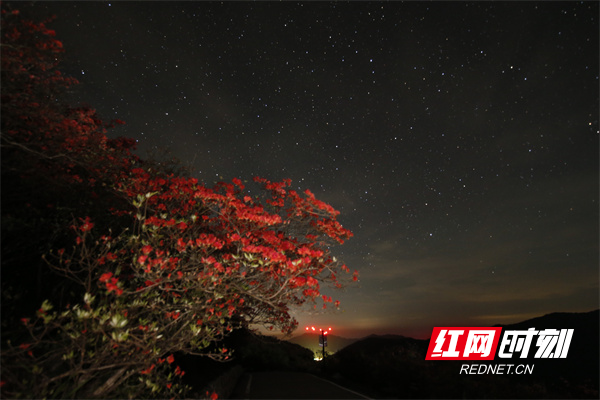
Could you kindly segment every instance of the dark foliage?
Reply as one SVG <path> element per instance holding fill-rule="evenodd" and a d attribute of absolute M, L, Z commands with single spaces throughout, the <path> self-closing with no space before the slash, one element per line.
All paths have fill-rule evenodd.
<path fill-rule="evenodd" d="M 177 361 L 186 372 L 183 381 L 192 388 L 192 392 L 201 396 L 206 392 L 216 391 L 222 397 L 229 395 L 243 372 L 268 371 L 282 371 L 317 372 L 317 366 L 313 359 L 313 353 L 302 346 L 272 337 L 260 335 L 244 328 L 235 331 L 223 340 L 218 346 L 223 346 L 233 350 L 233 355 L 228 362 L 219 362 L 209 358 L 179 354 L 176 358 Z"/>

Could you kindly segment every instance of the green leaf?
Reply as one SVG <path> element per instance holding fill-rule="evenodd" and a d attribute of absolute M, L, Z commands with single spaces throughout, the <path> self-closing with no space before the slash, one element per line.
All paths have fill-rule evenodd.
<path fill-rule="evenodd" d="M 128 330 L 124 332 L 120 331 L 121 332 L 114 332 L 114 330 L 111 334 L 112 339 L 118 342 L 122 342 L 128 339 L 129 334 Z"/>
<path fill-rule="evenodd" d="M 79 308 L 76 308 L 75 311 L 76 315 L 79 320 L 86 319 L 90 318 L 91 314 L 92 313 L 88 310 L 83 310 Z"/>
<path fill-rule="evenodd" d="M 94 302 L 95 298 L 95 296 L 94 296 L 89 293 L 85 293 L 84 296 L 84 302 L 89 305 Z"/>
<path fill-rule="evenodd" d="M 77 339 L 80 335 L 80 333 L 76 331 L 68 331 L 67 333 L 69 337 L 71 337 L 73 339 Z"/>
<path fill-rule="evenodd" d="M 110 321 L 110 325 L 116 328 L 122 328 L 126 326 L 128 322 L 128 320 L 123 316 L 119 314 L 116 314 L 111 317 Z"/>
<path fill-rule="evenodd" d="M 46 312 L 51 311 L 53 307 L 49 300 L 44 300 L 42 304 L 41 309 Z"/>

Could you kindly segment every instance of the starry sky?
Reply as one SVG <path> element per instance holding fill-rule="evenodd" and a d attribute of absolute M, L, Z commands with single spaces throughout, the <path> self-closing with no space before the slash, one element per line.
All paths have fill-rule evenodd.
<path fill-rule="evenodd" d="M 433 326 L 484 326 L 514 322 L 556 311 L 581 312 L 599 308 L 598 219 L 599 168 L 598 93 L 598 2 L 187 2 L 54 2 L 10 3 L 28 15 L 58 17 L 51 25 L 67 50 L 61 69 L 82 82 L 71 94 L 73 101 L 89 104 L 106 120 L 118 118 L 128 123 L 110 134 L 137 139 L 139 154 L 176 157 L 206 184 L 238 177 L 246 181 L 257 175 L 273 180 L 292 179 L 294 188 L 308 189 L 340 211 L 339 221 L 356 235 L 333 253 L 361 275 L 359 283 L 332 295 L 342 301 L 342 311 L 319 314 L 296 312 L 301 332 L 304 325 L 331 326 L 336 334 L 350 338 L 385 332 L 428 338 Z"/>

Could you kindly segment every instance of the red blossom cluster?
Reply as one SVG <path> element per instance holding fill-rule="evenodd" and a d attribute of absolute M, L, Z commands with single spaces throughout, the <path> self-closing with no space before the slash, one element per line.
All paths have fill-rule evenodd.
<path fill-rule="evenodd" d="M 121 295 L 123 293 L 123 289 L 121 289 L 118 285 L 118 279 L 114 277 L 112 272 L 109 272 L 102 274 L 99 279 L 99 282 L 104 283 L 109 293 L 113 290 L 117 295 Z"/>
<path fill-rule="evenodd" d="M 132 171 L 131 179 L 119 182 L 119 189 L 143 210 L 145 214 L 132 210 L 142 222 L 145 230 L 154 234 L 167 230 L 170 234 L 154 245 L 144 245 L 136 261 L 147 273 L 157 268 L 172 273 L 179 273 L 179 277 L 188 273 L 181 270 L 182 264 L 193 255 L 205 266 L 193 272 L 200 279 L 208 277 L 217 279 L 216 284 L 221 284 L 226 276 L 241 276 L 245 279 L 255 276 L 261 280 L 249 280 L 250 285 L 258 285 L 268 292 L 281 292 L 281 287 L 292 289 L 303 287 L 302 295 L 309 298 L 319 297 L 319 284 L 317 279 L 324 270 L 333 270 L 337 263 L 328 253 L 326 244 L 330 240 L 340 243 L 352 236 L 351 232 L 342 227 L 335 218 L 339 213 L 330 206 L 318 200 L 309 192 L 303 197 L 293 190 L 286 190 L 291 181 L 271 182 L 263 178 L 254 178 L 271 196 L 260 203 L 246 194 L 246 188 L 238 178 L 231 183 L 220 182 L 211 189 L 199 184 L 196 179 L 170 176 L 153 178 L 149 172 L 138 168 Z M 299 237 L 294 233 L 301 226 L 310 229 L 309 233 Z M 284 291 L 294 303 L 303 303 L 302 299 L 293 295 L 288 291 Z M 336 280 L 336 274 L 330 273 L 329 279 Z M 163 254 L 178 254 L 164 259 Z M 343 265 L 341 271 L 350 272 Z M 244 254 L 244 259 L 240 260 L 240 254 Z"/>

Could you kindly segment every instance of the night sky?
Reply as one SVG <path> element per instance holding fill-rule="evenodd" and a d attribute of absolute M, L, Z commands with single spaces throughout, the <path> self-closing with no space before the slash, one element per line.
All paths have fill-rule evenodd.
<path fill-rule="evenodd" d="M 119 118 L 128 123 L 109 134 L 136 138 L 140 155 L 169 153 L 190 167 L 195 177 L 208 184 L 237 177 L 247 181 L 256 175 L 277 181 L 288 177 L 299 190 L 309 189 L 341 212 L 338 220 L 356 236 L 332 252 L 362 275 L 358 284 L 332 295 L 342 301 L 342 311 L 318 315 L 297 313 L 300 325 L 331 326 L 338 335 L 355 338 L 372 333 L 394 333 L 427 338 L 433 326 L 487 326 L 518 321 L 556 311 L 583 312 L 599 307 L 599 258 L 598 2 L 354 2 L 348 3 L 192 2 L 66 2 L 10 3 L 27 15 L 58 16 L 51 25 L 67 50 L 61 69 L 82 82 L 70 96 L 95 108 L 104 120 Z"/>

